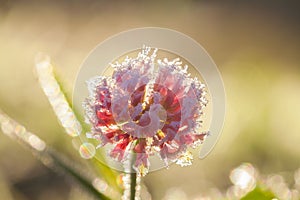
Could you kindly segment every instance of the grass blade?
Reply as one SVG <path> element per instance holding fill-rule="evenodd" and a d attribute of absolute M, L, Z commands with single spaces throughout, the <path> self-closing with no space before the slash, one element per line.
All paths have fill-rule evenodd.
<path fill-rule="evenodd" d="M 34 134 L 26 130 L 26 128 L 10 118 L 0 110 L 0 123 L 3 133 L 5 134 L 14 140 L 18 141 L 24 147 L 32 152 L 35 157 L 39 160 L 47 167 L 55 171 L 56 172 L 60 172 L 68 178 L 70 178 L 80 185 L 84 189 L 99 200 L 110 200 L 110 198 L 105 195 L 97 190 L 90 181 L 75 169 L 76 163 L 73 162 L 62 156 L 57 154 L 52 150 L 46 146 L 46 143 Z"/>

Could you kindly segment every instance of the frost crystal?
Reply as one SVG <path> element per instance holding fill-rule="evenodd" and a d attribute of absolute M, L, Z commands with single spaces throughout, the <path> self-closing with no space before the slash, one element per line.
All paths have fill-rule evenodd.
<path fill-rule="evenodd" d="M 114 71 L 112 77 L 105 77 L 101 76 L 95 77 L 88 81 L 89 96 L 85 101 L 83 105 L 86 113 L 86 121 L 92 125 L 91 132 L 88 133 L 88 137 L 97 139 L 101 143 L 100 147 L 110 142 L 115 147 L 110 151 L 109 155 L 113 158 L 121 162 L 128 160 L 130 153 L 135 153 L 135 162 L 132 167 L 141 175 L 147 174 L 150 165 L 148 157 L 158 153 L 163 161 L 173 161 L 182 166 L 190 165 L 192 161 L 192 155 L 186 148 L 193 147 L 204 140 L 207 132 L 199 133 L 201 122 L 200 118 L 207 103 L 205 96 L 205 85 L 195 78 L 191 78 L 187 71 L 187 66 L 181 67 L 182 63 L 177 59 L 170 61 L 166 59 L 155 61 L 157 49 L 156 48 L 150 56 L 151 48 L 145 46 L 136 58 L 127 58 L 121 63 L 112 64 Z M 157 69 L 154 67 L 157 63 Z"/>

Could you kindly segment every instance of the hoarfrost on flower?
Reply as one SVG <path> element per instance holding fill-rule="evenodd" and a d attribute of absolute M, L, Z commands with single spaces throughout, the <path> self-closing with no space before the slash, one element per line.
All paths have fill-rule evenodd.
<path fill-rule="evenodd" d="M 123 162 L 131 157 L 130 154 L 135 153 L 135 162 L 132 167 L 141 175 L 145 175 L 149 170 L 150 164 L 149 157 L 157 153 L 165 162 L 173 161 L 182 166 L 190 165 L 193 159 L 192 155 L 186 148 L 197 145 L 202 142 L 207 134 L 207 132 L 198 133 L 201 126 L 201 118 L 203 114 L 203 109 L 207 103 L 205 85 L 195 78 L 191 78 L 187 71 L 187 66 L 182 67 L 181 59 L 175 59 L 170 62 L 167 58 L 155 61 L 157 49 L 152 50 L 150 47 L 144 47 L 136 58 L 127 58 L 121 63 L 111 64 L 114 70 L 112 77 L 98 76 L 91 79 L 88 82 L 89 97 L 86 98 L 84 105 L 86 116 L 86 121 L 92 125 L 91 132 L 86 135 L 90 138 L 94 138 L 100 141 L 100 147 L 109 143 L 113 145 L 113 148 L 108 155 L 118 161 Z"/>

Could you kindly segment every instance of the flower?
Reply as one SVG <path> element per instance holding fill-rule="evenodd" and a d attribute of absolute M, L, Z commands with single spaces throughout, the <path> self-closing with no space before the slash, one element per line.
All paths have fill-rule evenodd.
<path fill-rule="evenodd" d="M 145 175 L 148 171 L 150 166 L 149 157 L 157 153 L 167 164 L 170 160 L 183 166 L 190 165 L 193 158 L 190 152 L 187 150 L 189 146 L 193 147 L 202 142 L 207 134 L 206 132 L 198 133 L 202 122 L 200 118 L 203 114 L 203 109 L 207 103 L 205 85 L 195 78 L 191 78 L 187 71 L 187 66 L 181 67 L 182 63 L 179 58 L 169 62 L 167 58 L 160 60 L 156 60 L 157 49 L 154 49 L 150 56 L 151 47 L 144 47 L 136 58 L 127 58 L 121 63 L 111 64 L 114 69 L 112 77 L 98 76 L 91 79 L 87 82 L 89 91 L 89 95 L 84 102 L 84 106 L 86 115 L 86 121 L 91 124 L 91 132 L 87 134 L 88 137 L 96 139 L 100 141 L 99 148 L 109 143 L 113 144 L 113 148 L 108 155 L 118 161 L 123 162 L 132 158 L 131 154 L 134 153 L 134 161 L 133 168 L 141 175 Z"/>

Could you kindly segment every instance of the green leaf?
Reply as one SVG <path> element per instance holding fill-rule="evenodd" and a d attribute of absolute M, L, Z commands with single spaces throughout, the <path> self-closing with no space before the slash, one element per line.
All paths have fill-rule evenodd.
<path fill-rule="evenodd" d="M 89 131 L 89 128 L 85 122 L 84 124 L 84 117 L 79 114 L 79 113 L 73 105 L 72 107 L 72 102 L 71 98 L 69 94 L 62 83 L 62 82 L 59 76 L 56 72 L 54 68 L 53 71 L 54 77 L 60 88 L 61 92 L 65 97 L 67 102 L 72 110 L 76 118 L 80 124 L 82 128 L 82 133 L 85 133 Z M 116 181 L 117 180 L 117 176 L 115 172 L 104 164 L 98 161 L 98 159 L 94 158 L 92 162 L 97 167 L 96 170 L 96 171 L 100 173 L 107 182 L 112 186 L 119 191 L 121 190 Z M 105 160 L 99 151 L 97 154 L 97 156 L 102 159 L 100 160 Z M 85 137 L 81 135 L 80 137 Z"/>
<path fill-rule="evenodd" d="M 2 128 L 3 133 L 4 133 L 12 139 L 20 144 L 27 149 L 31 151 L 33 155 L 47 167 L 51 169 L 55 172 L 61 173 L 67 177 L 77 182 L 81 187 L 100 200 L 109 200 L 111 199 L 100 192 L 94 187 L 92 183 L 92 179 L 88 179 L 83 173 L 84 172 L 83 168 L 73 161 L 67 158 L 69 157 L 64 156 L 60 153 L 56 153 L 55 151 L 48 147 L 44 141 L 37 136 L 31 132 L 26 130 L 24 126 L 13 120 L 5 114 L 0 110 L 0 125 Z M 27 138 L 35 138 L 35 142 L 33 143 Z"/>
<path fill-rule="evenodd" d="M 240 199 L 243 200 L 271 200 L 276 197 L 271 191 L 262 189 L 261 187 L 257 186 L 255 189 L 250 192 L 245 196 L 242 198 Z"/>

